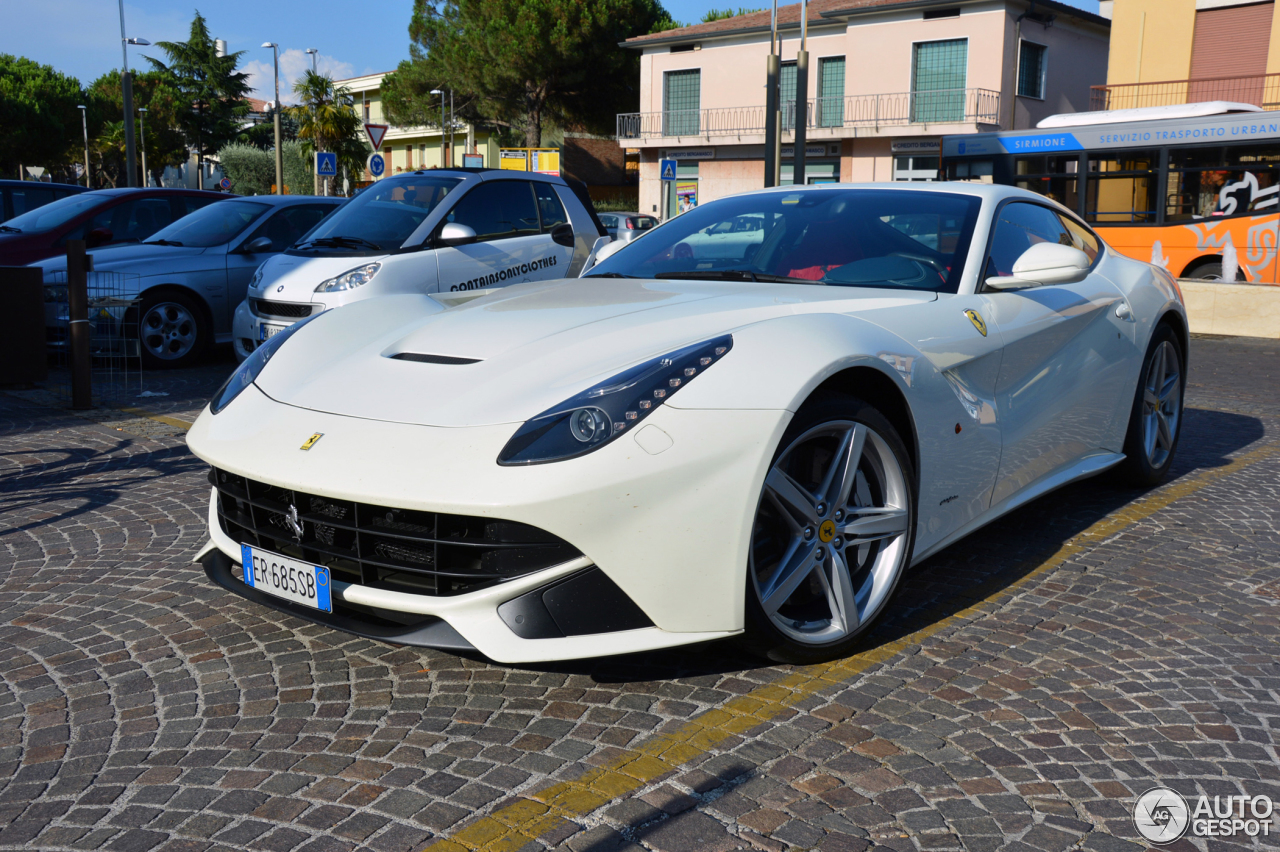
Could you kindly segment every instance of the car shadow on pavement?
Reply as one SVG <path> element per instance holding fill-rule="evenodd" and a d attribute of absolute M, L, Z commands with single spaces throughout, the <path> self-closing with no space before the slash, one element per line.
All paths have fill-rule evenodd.
<path fill-rule="evenodd" d="M 1116 476 L 1108 474 L 1064 487 L 1010 513 L 912 568 L 903 578 L 883 620 L 872 629 L 852 653 L 863 653 L 896 641 L 998 594 L 1050 559 L 1067 542 L 1101 520 L 1150 491 L 1121 484 Z M 533 669 L 586 675 L 601 683 L 630 683 L 751 671 L 772 666 L 749 654 L 731 639 L 697 646 L 607 658 L 523 667 Z M 1186 409 L 1179 451 L 1166 485 L 1202 470 L 1222 467 L 1230 462 L 1230 457 L 1267 436 L 1263 421 L 1247 415 L 1200 409 Z"/>

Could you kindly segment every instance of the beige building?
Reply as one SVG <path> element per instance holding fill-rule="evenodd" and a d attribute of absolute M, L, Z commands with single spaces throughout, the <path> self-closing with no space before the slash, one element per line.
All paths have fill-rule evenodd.
<path fill-rule="evenodd" d="M 816 0 L 808 4 L 809 100 L 802 110 L 795 103 L 795 61 L 800 35 L 800 4 L 781 7 L 783 130 L 783 183 L 791 181 L 791 145 L 797 120 L 807 121 L 806 182 L 924 180 L 936 178 L 941 135 L 1030 127 L 1049 114 L 1087 110 L 1092 85 L 1106 82 L 1110 22 L 1105 18 L 1050 0 Z M 641 112 L 617 116 L 619 145 L 640 150 L 640 210 L 660 213 L 659 159 L 676 159 L 679 173 L 667 214 L 708 199 L 764 186 L 764 75 L 770 43 L 770 13 L 765 11 L 631 39 L 624 46 L 641 52 Z"/>
<path fill-rule="evenodd" d="M 482 156 L 484 166 L 498 166 L 498 146 L 487 130 L 458 121 L 453 128 L 451 148 L 448 127 L 444 133 L 443 150 L 440 126 L 405 127 L 391 125 L 382 143 L 382 151 L 387 165 L 383 177 L 421 169 L 441 167 L 442 163 L 460 167 L 464 165 L 464 154 L 478 154 Z M 375 74 L 335 81 L 335 85 L 350 89 L 365 123 L 387 124 L 382 108 L 381 87 L 383 79 L 389 72 Z M 373 178 L 366 172 L 364 178 L 368 180 Z"/>
<path fill-rule="evenodd" d="M 1216 100 L 1247 102 L 1268 109 L 1280 108 L 1280 17 L 1275 14 L 1275 0 L 1101 0 L 1100 14 L 1113 20 L 1107 86 L 1099 87 L 1093 99 L 1093 109 L 1113 109 L 1161 106 Z"/>

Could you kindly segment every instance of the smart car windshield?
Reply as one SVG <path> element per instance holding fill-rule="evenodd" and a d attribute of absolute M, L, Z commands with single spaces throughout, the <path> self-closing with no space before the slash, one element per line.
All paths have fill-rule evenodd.
<path fill-rule="evenodd" d="M 212 204 L 181 218 L 155 233 L 147 240 L 146 244 L 173 245 L 191 247 L 209 247 L 221 245 L 235 238 L 267 210 L 269 205 L 241 200 L 227 200 Z"/>
<path fill-rule="evenodd" d="M 59 227 L 79 215 L 106 201 L 102 195 L 91 193 L 84 193 L 60 199 L 5 221 L 6 231 L 16 231 L 24 233 L 39 233 Z"/>
<path fill-rule="evenodd" d="M 460 179 L 441 176 L 415 175 L 411 178 L 378 182 L 362 191 L 308 234 L 305 242 L 298 244 L 297 249 L 377 250 L 392 251 L 400 247 L 436 207 L 459 183 Z"/>
<path fill-rule="evenodd" d="M 763 281 L 840 286 L 884 287 L 956 293 L 981 204 L 977 197 L 941 192 L 838 188 L 759 193 L 720 200 L 696 207 L 625 247 L 593 268 L 586 277 L 680 278 Z"/>

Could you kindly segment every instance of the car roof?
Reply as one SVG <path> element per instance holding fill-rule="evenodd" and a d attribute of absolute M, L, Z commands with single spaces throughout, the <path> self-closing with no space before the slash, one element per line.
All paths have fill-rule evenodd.
<path fill-rule="evenodd" d="M 316 202 L 331 203 L 336 206 L 348 200 L 346 197 L 306 195 L 282 195 L 269 194 L 265 195 L 243 196 L 234 196 L 240 200 L 251 201 L 276 206 L 287 206 L 305 203 L 312 203 Z"/>
<path fill-rule="evenodd" d="M 1011 186 L 957 181 L 902 182 L 851 183 L 834 183 L 800 186 L 781 186 L 748 191 L 725 197 L 739 197 L 744 195 L 760 193 L 812 193 L 851 189 L 899 192 L 930 192 L 974 196 L 987 200 L 997 201 L 1011 197 L 1046 200 L 1044 195 Z"/>
<path fill-rule="evenodd" d="M 131 194 L 140 194 L 145 193 L 157 195 L 168 195 L 175 194 L 208 196 L 239 197 L 232 194 L 207 190 L 190 189 L 183 187 L 117 187 L 90 191 L 96 194 L 106 196 L 119 196 Z"/>
<path fill-rule="evenodd" d="M 74 184 L 69 184 L 53 182 L 37 181 L 28 181 L 8 179 L 0 179 L 0 187 L 24 188 L 34 186 L 53 188 L 64 190 L 71 190 L 77 192 L 83 192 L 88 191 L 85 187 Z"/>

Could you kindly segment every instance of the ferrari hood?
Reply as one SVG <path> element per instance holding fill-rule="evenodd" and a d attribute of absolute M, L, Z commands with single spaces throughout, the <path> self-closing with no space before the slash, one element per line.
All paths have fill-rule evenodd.
<path fill-rule="evenodd" d="M 320 315 L 278 351 L 256 382 L 269 397 L 298 407 L 363 418 L 448 427 L 521 422 L 633 364 L 750 324 L 799 313 L 860 313 L 938 298 L 931 292 L 774 284 L 603 279 L 571 279 L 518 285 L 448 310 L 426 296 L 390 296 L 367 300 Z"/>

